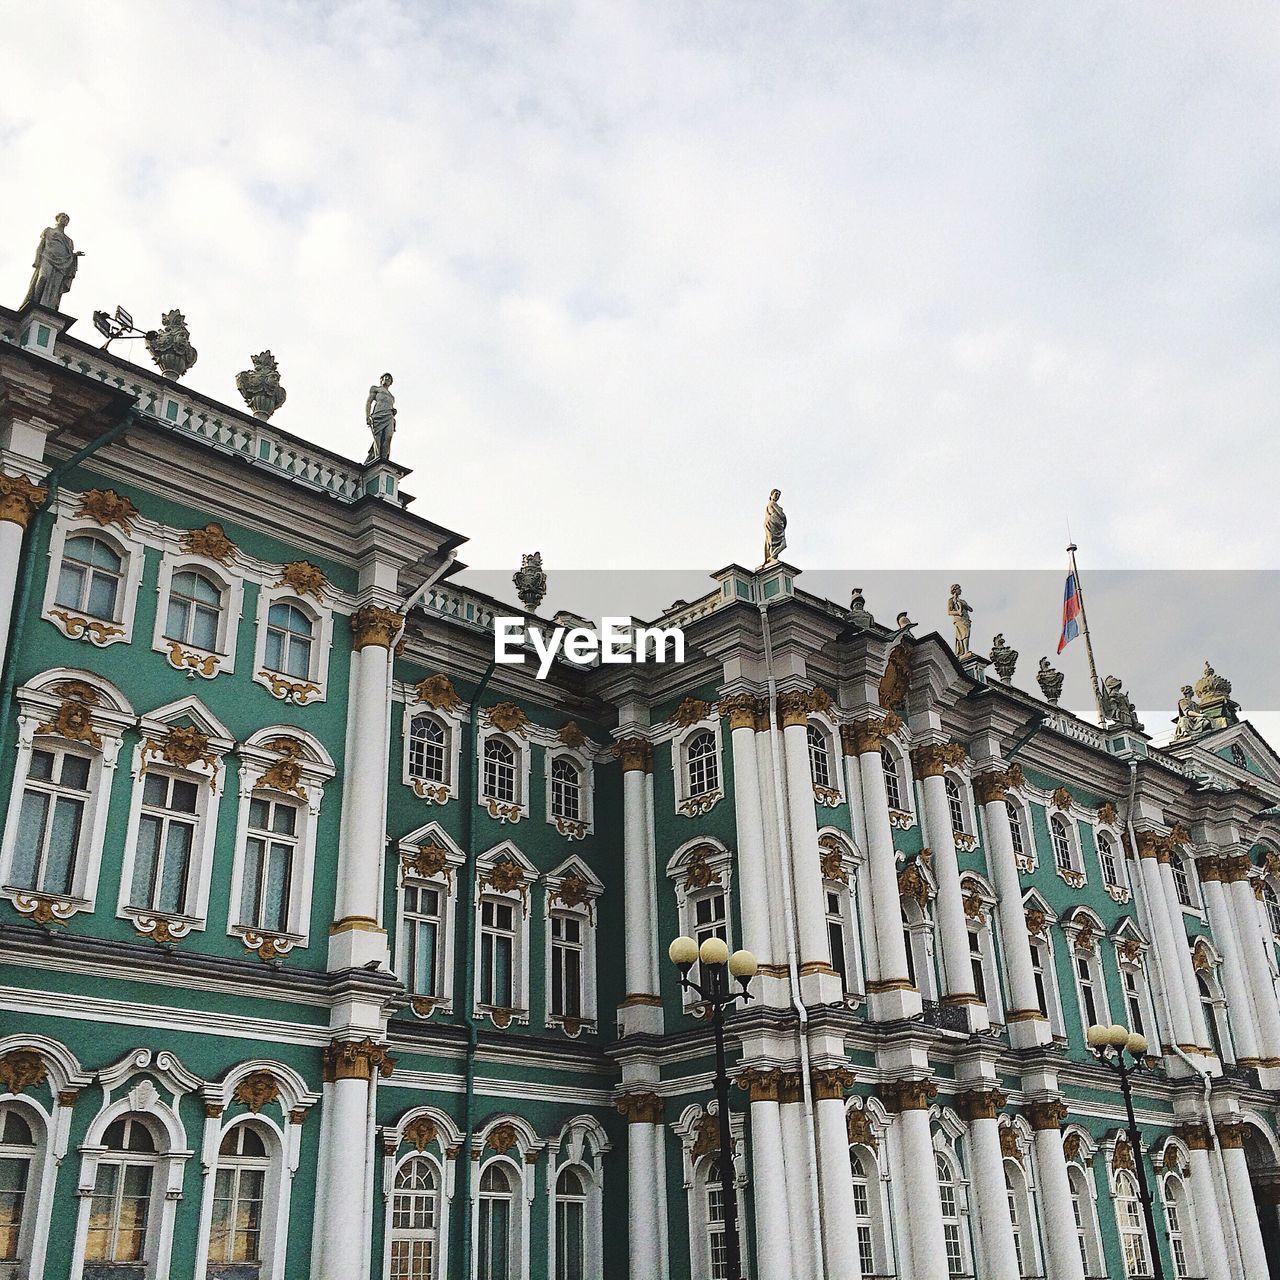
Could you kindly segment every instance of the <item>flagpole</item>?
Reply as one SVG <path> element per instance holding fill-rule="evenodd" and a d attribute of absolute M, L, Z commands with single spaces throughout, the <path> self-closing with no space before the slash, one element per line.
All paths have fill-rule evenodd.
<path fill-rule="evenodd" d="M 1105 726 L 1107 720 L 1088 626 L 1082 584 L 1076 562 L 1077 545 L 1072 541 L 1067 548 L 1070 558 L 1071 569 L 1075 582 L 1080 611 L 1081 628 L 1085 642 L 1089 671 L 1099 718 L 1100 725 Z"/>

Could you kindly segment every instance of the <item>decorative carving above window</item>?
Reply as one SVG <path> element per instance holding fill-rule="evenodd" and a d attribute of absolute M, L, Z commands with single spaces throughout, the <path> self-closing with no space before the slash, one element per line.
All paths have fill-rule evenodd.
<path fill-rule="evenodd" d="M 201 529 L 184 530 L 180 538 L 180 545 L 185 552 L 205 557 L 225 565 L 233 560 L 238 548 L 227 536 L 221 524 L 212 522 Z"/>
<path fill-rule="evenodd" d="M 465 704 L 456 691 L 449 677 L 443 674 L 434 674 L 417 683 L 414 687 L 418 700 L 425 703 L 433 709 L 449 713 L 461 710 Z"/>
<path fill-rule="evenodd" d="M 276 586 L 286 586 L 301 596 L 310 595 L 318 600 L 322 599 L 328 581 L 323 571 L 304 559 L 281 566 L 280 576 Z"/>
<path fill-rule="evenodd" d="M 486 714 L 490 724 L 500 731 L 526 738 L 529 720 L 524 711 L 515 702 L 505 701 L 488 708 Z"/>
<path fill-rule="evenodd" d="M 116 525 L 127 533 L 132 533 L 132 522 L 140 514 L 132 501 L 110 489 L 105 490 L 89 489 L 82 494 L 75 514 L 77 518 L 91 518 L 101 525 Z"/>

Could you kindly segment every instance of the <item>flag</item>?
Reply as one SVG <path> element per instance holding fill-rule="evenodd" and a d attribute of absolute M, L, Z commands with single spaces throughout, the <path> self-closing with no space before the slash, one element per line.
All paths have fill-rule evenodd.
<path fill-rule="evenodd" d="M 1074 567 L 1067 575 L 1064 594 L 1062 628 L 1057 651 L 1060 654 L 1067 644 L 1080 634 L 1080 594 Z"/>

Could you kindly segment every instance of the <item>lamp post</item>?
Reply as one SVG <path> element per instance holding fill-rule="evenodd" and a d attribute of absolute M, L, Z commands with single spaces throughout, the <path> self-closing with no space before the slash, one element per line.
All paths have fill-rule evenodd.
<path fill-rule="evenodd" d="M 1129 1142 L 1132 1151 L 1151 1254 L 1153 1280 L 1165 1280 L 1157 1237 L 1152 1201 L 1141 1152 L 1141 1140 L 1133 1108 L 1130 1074 L 1141 1068 L 1140 1064 L 1148 1047 L 1146 1037 L 1119 1024 L 1107 1026 L 1096 1024 L 1087 1029 L 1087 1045 L 1098 1061 L 1117 1072 L 1127 1113 Z M 1134 1060 L 1126 1065 L 1125 1052 Z"/>
<path fill-rule="evenodd" d="M 717 1098 L 720 1146 L 720 1173 L 729 1280 L 744 1280 L 738 1231 L 729 1112 L 729 1081 L 726 1069 L 723 1025 L 724 1011 L 738 1003 L 752 1000 L 748 985 L 757 970 L 757 962 L 751 951 L 739 950 L 730 955 L 727 944 L 720 938 L 708 938 L 699 946 L 694 939 L 681 935 L 670 944 L 669 957 L 679 970 L 682 989 L 693 991 L 710 1007 L 716 1055 L 715 1089 Z M 689 976 L 693 963 L 701 960 L 701 982 L 692 981 Z M 734 992 L 730 987 L 730 977 L 738 981 L 741 990 Z"/>

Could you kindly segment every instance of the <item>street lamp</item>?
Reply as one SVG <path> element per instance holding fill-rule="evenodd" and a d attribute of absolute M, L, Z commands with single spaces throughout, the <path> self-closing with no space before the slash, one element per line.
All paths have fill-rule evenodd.
<path fill-rule="evenodd" d="M 670 943 L 669 957 L 679 970 L 682 989 L 693 991 L 710 1007 L 716 1054 L 716 1072 L 715 1085 L 718 1108 L 721 1186 L 728 1260 L 728 1276 L 733 1280 L 743 1280 L 737 1218 L 729 1113 L 729 1080 L 726 1072 L 723 1023 L 724 1011 L 737 1003 L 752 1000 L 748 985 L 757 970 L 757 962 L 751 951 L 739 950 L 730 955 L 727 944 L 721 938 L 709 937 L 700 945 L 693 939 L 682 935 Z M 700 983 L 689 978 L 693 963 L 701 960 Z M 730 977 L 740 984 L 740 991 L 730 990 Z"/>
<path fill-rule="evenodd" d="M 1131 1032 L 1121 1024 L 1106 1025 L 1094 1024 L 1087 1029 L 1087 1046 L 1098 1060 L 1118 1073 L 1127 1115 L 1129 1140 L 1134 1162 L 1151 1254 L 1154 1280 L 1165 1280 L 1158 1244 L 1151 1196 L 1146 1177 L 1141 1151 L 1141 1140 L 1134 1113 L 1130 1080 L 1131 1072 L 1141 1069 L 1148 1047 L 1147 1040 L 1141 1033 Z M 1125 1052 L 1134 1060 L 1126 1065 Z"/>

